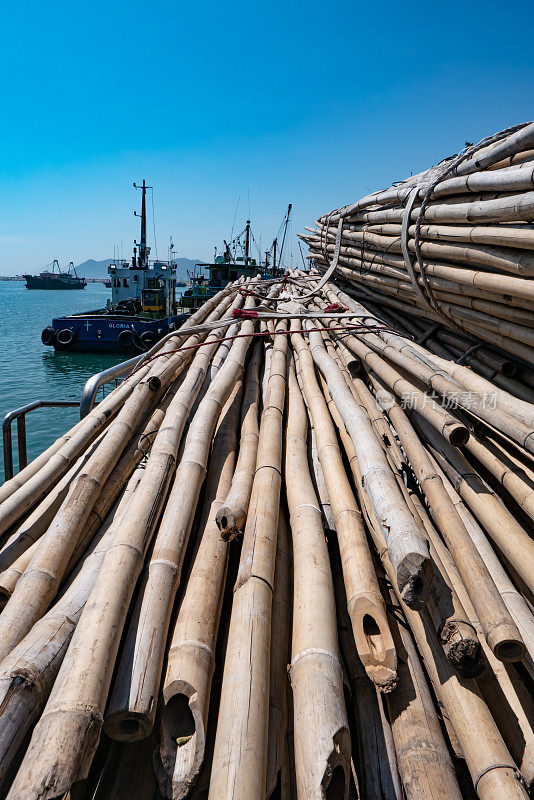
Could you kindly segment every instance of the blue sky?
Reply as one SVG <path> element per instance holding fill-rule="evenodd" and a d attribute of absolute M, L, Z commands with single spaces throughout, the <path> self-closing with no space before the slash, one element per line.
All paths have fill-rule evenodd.
<path fill-rule="evenodd" d="M 180 255 L 206 258 L 230 231 L 239 196 L 236 231 L 251 212 L 256 235 L 268 247 L 290 201 L 294 207 L 290 253 L 299 254 L 294 234 L 322 213 L 422 169 L 462 147 L 466 139 L 475 141 L 509 125 L 534 118 L 534 59 L 532 43 L 534 5 L 531 1 L 422 3 L 294 2 L 143 2 L 23 2 L 2 4 L 0 66 L 1 102 L 0 275 L 39 268 L 56 257 L 62 262 L 109 257 L 122 236 L 124 253 L 139 229 L 132 213 L 139 199 L 130 186 L 144 177 L 154 186 L 159 256 L 165 255 L 170 234 Z"/>

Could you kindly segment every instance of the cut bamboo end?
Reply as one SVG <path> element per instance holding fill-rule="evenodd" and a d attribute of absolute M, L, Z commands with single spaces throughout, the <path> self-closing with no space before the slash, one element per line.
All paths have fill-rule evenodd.
<path fill-rule="evenodd" d="M 152 723 L 144 714 L 125 710 L 113 713 L 106 717 L 104 728 L 104 732 L 111 738 L 119 741 L 128 742 L 138 741 L 149 736 L 152 731 Z"/>
<path fill-rule="evenodd" d="M 475 678 L 485 670 L 485 663 L 482 657 L 482 648 L 471 623 L 448 619 L 439 632 L 439 638 L 448 660 L 460 675 L 467 678 Z"/>
<path fill-rule="evenodd" d="M 156 376 L 153 376 L 149 378 L 147 382 L 149 387 L 152 392 L 156 392 L 160 390 L 162 386 L 162 383 L 160 378 Z"/>
<path fill-rule="evenodd" d="M 486 637 L 487 642 L 494 654 L 500 661 L 513 663 L 523 660 L 526 652 L 526 648 L 522 639 L 516 626 L 503 622 L 487 632 Z"/>
<path fill-rule="evenodd" d="M 199 698 L 195 688 L 183 681 L 176 681 L 166 689 L 167 700 L 161 715 L 160 733 L 161 737 L 156 766 L 160 790 L 166 797 L 178 800 L 187 796 L 195 782 L 204 758 L 206 738 L 203 715 L 203 710 L 199 705 Z"/>
<path fill-rule="evenodd" d="M 350 734 L 346 720 L 343 693 L 332 693 L 332 687 L 342 685 L 341 670 L 338 660 L 331 654 L 324 651 L 318 652 L 312 650 L 294 655 L 289 671 L 293 694 L 295 729 L 299 731 L 295 738 L 295 750 L 298 797 L 307 800 L 347 800 L 349 788 Z M 317 712 L 324 722 L 320 729 L 316 728 Z M 313 696 L 313 704 L 308 701 Z M 329 703 L 324 702 L 329 697 Z"/>
<path fill-rule="evenodd" d="M 447 423 L 442 431 L 443 436 L 448 440 L 451 445 L 458 448 L 466 444 L 470 437 L 470 433 L 467 427 L 459 422 L 452 423 Z"/>
<path fill-rule="evenodd" d="M 383 694 L 393 690 L 397 684 L 397 658 L 396 651 L 386 615 L 385 609 L 379 608 L 376 603 L 366 598 L 358 597 L 348 603 L 348 612 L 352 622 L 352 627 L 358 654 L 368 676 Z"/>
<path fill-rule="evenodd" d="M 247 516 L 244 514 L 237 516 L 232 508 L 228 506 L 221 507 L 216 516 L 216 523 L 221 532 L 221 538 L 225 541 L 229 542 L 231 541 L 243 532 L 243 527 Z"/>
<path fill-rule="evenodd" d="M 429 595 L 433 574 L 432 560 L 424 554 L 417 552 L 407 552 L 396 565 L 396 573 L 398 586 L 403 600 L 411 610 L 421 610 L 425 605 Z"/>

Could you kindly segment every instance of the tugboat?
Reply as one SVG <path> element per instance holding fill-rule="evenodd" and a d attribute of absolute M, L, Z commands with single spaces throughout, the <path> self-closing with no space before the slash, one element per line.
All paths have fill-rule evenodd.
<path fill-rule="evenodd" d="M 148 349 L 163 336 L 181 325 L 188 313 L 177 314 L 178 306 L 176 299 L 176 261 L 172 258 L 168 261 L 150 261 L 146 233 L 146 192 L 149 188 L 143 179 L 142 186 L 133 185 L 142 190 L 142 200 L 141 215 L 141 228 L 140 243 L 134 242 L 132 261 L 123 260 L 110 264 L 108 271 L 111 283 L 112 297 L 105 308 L 53 319 L 51 324 L 43 330 L 41 337 L 43 344 L 65 351 L 140 353 Z"/>
<path fill-rule="evenodd" d="M 66 271 L 61 271 L 58 260 L 56 258 L 53 262 L 51 271 L 44 271 L 35 276 L 31 275 L 22 275 L 26 282 L 26 289 L 64 290 L 83 289 L 87 286 L 85 278 L 77 275 L 73 262 L 71 261 Z"/>

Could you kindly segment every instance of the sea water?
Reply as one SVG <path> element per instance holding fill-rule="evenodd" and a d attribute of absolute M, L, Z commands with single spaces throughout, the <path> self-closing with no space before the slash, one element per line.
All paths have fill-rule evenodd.
<path fill-rule="evenodd" d="M 55 317 L 104 307 L 112 292 L 102 284 L 91 283 L 83 290 L 27 290 L 23 281 L 0 281 L 0 420 L 8 412 L 36 400 L 80 400 L 84 385 L 89 377 L 129 357 L 119 354 L 99 354 L 68 352 L 56 352 L 53 348 L 44 346 L 41 341 L 41 332 Z M 40 408 L 26 415 L 26 432 L 28 463 L 79 420 L 79 408 Z M 14 420 L 12 427 L 14 470 L 18 471 L 16 424 Z M 3 444 L 0 437 L 0 485 L 4 478 Z"/>

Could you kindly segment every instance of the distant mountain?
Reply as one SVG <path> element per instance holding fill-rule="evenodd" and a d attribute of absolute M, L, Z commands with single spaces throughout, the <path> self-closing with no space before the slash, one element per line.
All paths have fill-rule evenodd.
<path fill-rule="evenodd" d="M 93 259 L 89 259 L 76 266 L 76 270 L 79 276 L 82 276 L 88 278 L 104 278 L 108 276 L 108 266 L 113 263 L 113 259 L 107 259 L 99 261 Z"/>
<path fill-rule="evenodd" d="M 104 278 L 108 276 L 108 266 L 113 263 L 113 259 L 106 259 L 98 261 L 93 259 L 89 259 L 76 266 L 77 274 L 88 278 Z M 183 257 L 177 259 L 177 266 L 176 275 L 178 280 L 187 280 L 188 276 L 188 271 L 193 271 L 195 266 L 202 259 L 190 259 Z"/>

